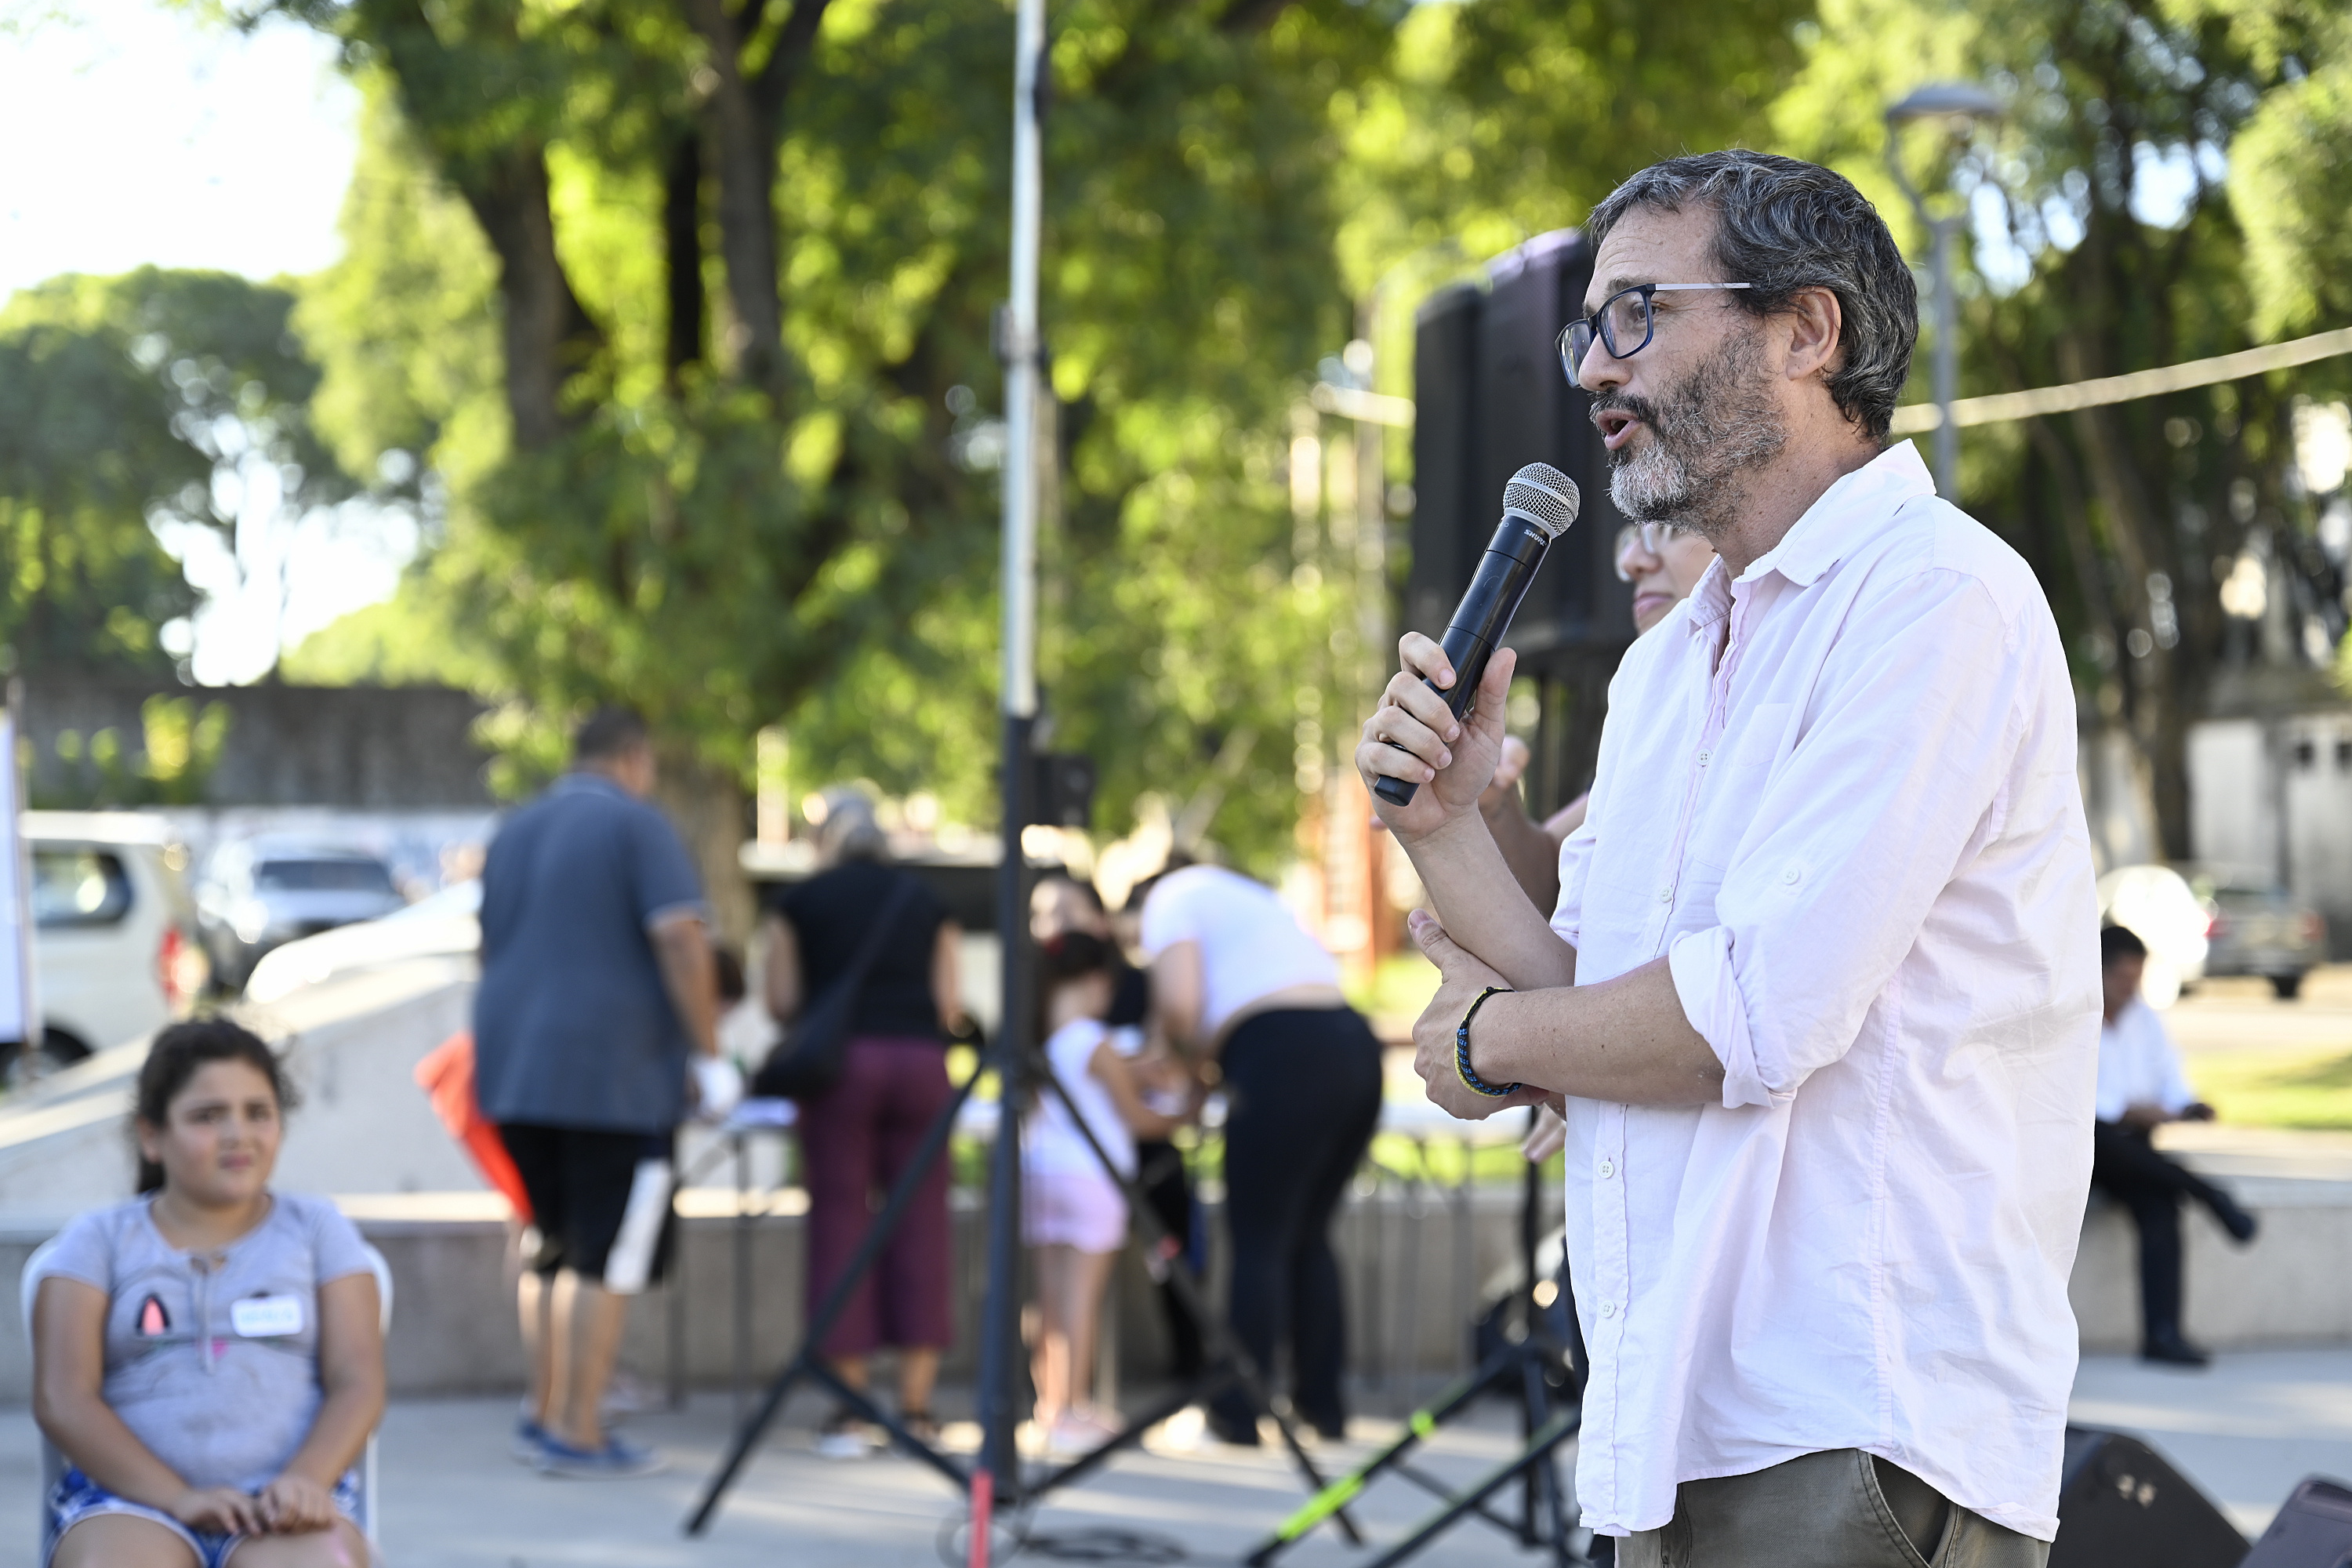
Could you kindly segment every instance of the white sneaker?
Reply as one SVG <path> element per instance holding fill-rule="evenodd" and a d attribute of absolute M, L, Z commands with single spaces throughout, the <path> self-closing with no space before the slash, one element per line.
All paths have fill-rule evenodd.
<path fill-rule="evenodd" d="M 1092 1412 L 1071 1410 L 1064 1413 L 1054 1422 L 1046 1436 L 1046 1450 L 1055 1455 L 1075 1455 L 1091 1451 L 1117 1436 L 1120 1428 L 1110 1425 Z"/>
<path fill-rule="evenodd" d="M 831 1460 L 856 1460 L 866 1458 L 874 1449 L 862 1424 L 852 1420 L 828 1424 L 816 1436 L 814 1450 L 819 1457 Z"/>

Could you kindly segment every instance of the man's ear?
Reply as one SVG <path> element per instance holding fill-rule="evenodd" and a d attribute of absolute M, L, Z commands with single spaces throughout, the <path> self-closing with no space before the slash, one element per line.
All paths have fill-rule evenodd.
<path fill-rule="evenodd" d="M 1793 382 L 1833 374 L 1841 361 L 1842 306 L 1834 291 L 1825 287 L 1809 287 L 1797 291 L 1787 306 L 1783 316 L 1790 337 L 1785 374 Z"/>

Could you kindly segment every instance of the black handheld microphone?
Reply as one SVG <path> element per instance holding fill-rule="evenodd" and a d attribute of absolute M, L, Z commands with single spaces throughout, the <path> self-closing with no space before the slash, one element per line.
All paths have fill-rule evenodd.
<path fill-rule="evenodd" d="M 1440 644 L 1456 676 L 1452 689 L 1439 692 L 1452 714 L 1458 720 L 1475 696 L 1495 647 L 1502 640 L 1550 544 L 1574 522 L 1581 502 L 1575 482 L 1551 466 L 1538 462 L 1523 466 L 1505 487 L 1503 516 Z M 1411 804 L 1419 784 L 1384 775 L 1374 781 L 1374 794 L 1398 806 Z"/>

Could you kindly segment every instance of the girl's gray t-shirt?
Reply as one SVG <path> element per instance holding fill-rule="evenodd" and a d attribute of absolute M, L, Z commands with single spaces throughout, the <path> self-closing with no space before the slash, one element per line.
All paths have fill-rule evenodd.
<path fill-rule="evenodd" d="M 107 1292 L 102 1394 L 107 1404 L 149 1450 L 193 1487 L 229 1486 L 251 1492 L 277 1479 L 308 1436 L 323 1396 L 318 1371 L 318 1291 L 328 1281 L 373 1270 L 366 1247 L 352 1223 L 327 1198 L 275 1193 L 270 1213 L 257 1227 L 217 1252 L 196 1254 L 174 1249 L 155 1227 L 147 1196 L 76 1217 L 60 1234 L 43 1273 L 79 1279 Z"/>

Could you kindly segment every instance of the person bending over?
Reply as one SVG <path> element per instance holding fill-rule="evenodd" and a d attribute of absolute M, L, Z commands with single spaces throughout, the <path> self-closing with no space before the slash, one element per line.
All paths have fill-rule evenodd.
<path fill-rule="evenodd" d="M 1150 967 L 1155 1032 L 1201 1058 L 1216 1058 L 1230 1108 L 1224 1126 L 1225 1215 L 1232 1252 L 1228 1321 L 1271 1391 L 1276 1346 L 1288 1343 L 1294 1414 L 1330 1439 L 1345 1437 L 1344 1315 L 1339 1270 L 1329 1235 L 1335 1211 L 1376 1129 L 1381 1097 L 1381 1046 L 1366 1022 L 1344 1001 L 1337 964 L 1266 887 L 1223 868 L 1196 864 L 1162 874 L 1143 891 L 1141 937 Z M 1255 1445 L 1260 1436 L 1247 1394 L 1230 1386 L 1211 1404 L 1207 1424 L 1212 1435 L 1230 1444 Z"/>
<path fill-rule="evenodd" d="M 2196 1100 L 2162 1020 L 2140 995 L 2147 951 L 2140 937 L 2126 928 L 2110 925 L 2100 931 L 2104 1005 L 2098 1070 L 2092 1183 L 2128 1210 L 2137 1227 L 2144 1330 L 2141 1358 L 2156 1363 L 2202 1367 L 2210 1362 L 2208 1353 L 2187 1340 L 2181 1329 L 2182 1259 L 2179 1213 L 2184 1197 L 2203 1203 L 2237 1243 L 2250 1242 L 2258 1230 L 2258 1221 L 2229 1194 L 2153 1148 L 2153 1129 L 2168 1121 L 2213 1120 L 2213 1109 Z"/>
<path fill-rule="evenodd" d="M 1111 1268 L 1127 1238 L 1128 1200 L 1071 1115 L 1072 1104 L 1120 1176 L 1136 1176 L 1139 1140 L 1164 1140 L 1190 1115 L 1165 1115 L 1148 1105 L 1132 1063 L 1120 1051 L 1107 1019 L 1116 994 L 1115 951 L 1106 940 L 1082 931 L 1065 931 L 1045 943 L 1040 952 L 1048 1064 L 1072 1103 L 1042 1087 L 1024 1128 L 1022 1191 L 1024 1239 L 1031 1249 L 1038 1291 L 1039 1324 L 1034 1356 L 1036 1425 L 1055 1451 L 1094 1447 L 1117 1431 L 1116 1412 L 1097 1412 L 1089 1397 L 1101 1303 Z"/>
<path fill-rule="evenodd" d="M 1914 279 L 1876 212 L 1843 175 L 1782 156 L 1735 151 L 1670 159 L 1635 174 L 1593 211 L 1588 314 L 1562 334 L 1562 367 L 1591 395 L 1621 514 L 1698 531 L 1719 553 L 1686 605 L 1628 652 L 1612 683 L 1588 818 L 1562 847 L 1559 902 L 1549 927 L 1520 890 L 1476 807 L 1497 759 L 1513 657 L 1498 652 L 1462 721 L 1436 695 L 1456 679 L 1439 645 L 1415 633 L 1357 752 L 1360 773 L 1422 785 L 1407 808 L 1377 802 L 1434 903 L 1412 923 L 1444 981 L 1415 1030 L 1416 1065 L 1433 1100 L 1461 1117 L 1556 1099 L 1568 1120 L 1566 1234 L 1590 1361 L 1575 1487 L 1586 1523 L 1619 1540 L 1620 1565 L 2042 1568 L 2053 1539 L 2077 1334 L 2066 1291 L 2089 1173 L 2098 1005 L 2095 879 L 2075 771 L 2075 701 L 2057 627 L 2028 564 L 1936 491 L 1915 447 L 1885 445 L 1917 331 Z"/>
<path fill-rule="evenodd" d="M 175 1024 L 157 1036 L 136 1083 L 134 1117 L 140 1197 L 79 1216 L 61 1232 L 37 1290 L 33 1325 L 36 1420 L 69 1465 L 46 1500 L 50 1568 L 364 1568 L 371 1552 L 355 1521 L 360 1500 L 355 1467 L 384 1408 L 379 1289 L 366 1248 L 351 1223 L 325 1198 L 270 1191 L 289 1099 L 277 1060 L 260 1039 L 226 1019 Z"/>

